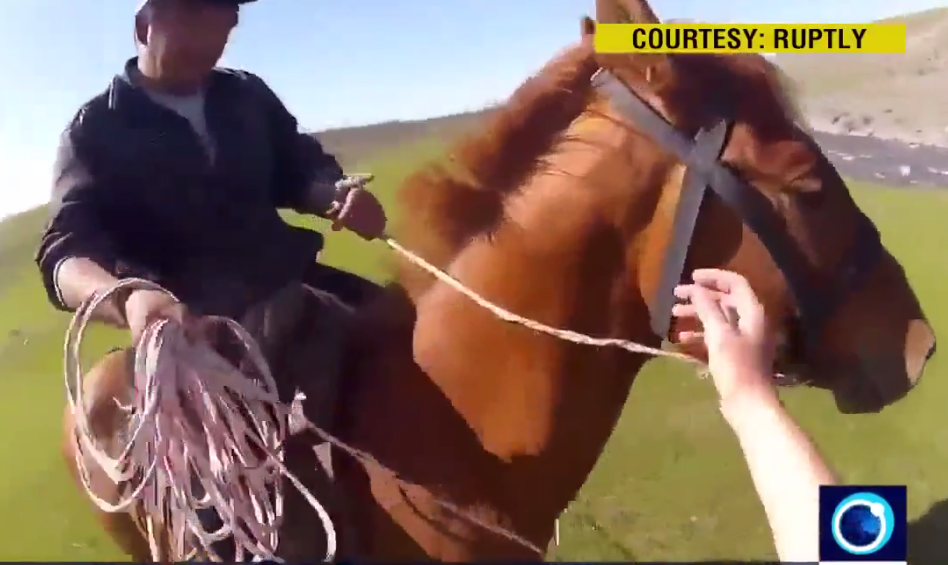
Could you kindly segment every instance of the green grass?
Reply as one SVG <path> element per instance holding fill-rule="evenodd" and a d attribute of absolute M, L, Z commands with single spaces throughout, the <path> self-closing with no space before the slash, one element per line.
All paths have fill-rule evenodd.
<path fill-rule="evenodd" d="M 33 252 L 36 246 L 35 242 L 39 236 L 46 214 L 45 209 L 37 209 L 7 218 L 0 223 L 0 263 L 3 267 L 0 271 L 0 296 L 4 295 L 5 287 L 13 283 L 17 275 L 21 274 L 32 260 Z"/>
<path fill-rule="evenodd" d="M 562 520 L 562 546 L 553 552 L 556 558 L 584 560 L 646 560 L 745 559 L 774 557 L 767 527 L 735 442 L 717 414 L 710 384 L 697 379 L 692 372 L 668 362 L 653 362 L 642 374 L 606 453 L 588 483 Z M 0 459 L 6 466 L 0 486 L 1 529 L 0 560 L 105 560 L 121 558 L 86 509 L 88 505 L 67 478 L 59 452 L 63 391 L 60 353 L 65 317 L 51 312 L 31 268 L 24 266 L 0 291 L 0 389 L 5 416 L 0 433 Z M 790 407 L 847 482 L 909 484 L 911 517 L 917 518 L 948 495 L 948 442 L 942 436 L 944 400 L 948 395 L 945 361 L 936 356 L 919 388 L 906 400 L 876 416 L 841 416 L 828 394 L 802 389 L 784 393 Z M 941 286 L 948 277 L 948 267 L 941 254 L 948 231 L 948 193 L 852 185 L 860 204 L 879 224 L 888 246 L 903 262 L 940 336 L 948 332 L 948 307 Z M 366 243 L 346 234 L 331 234 L 324 260 L 378 279 L 385 278 L 387 255 L 380 245 Z M 434 146 L 397 152 L 369 167 L 378 176 L 375 190 L 387 200 L 400 179 L 424 157 L 437 153 Z M 97 329 L 89 359 L 114 342 L 116 334 Z M 927 553 L 935 543 L 919 535 L 911 543 Z M 16 328 L 29 339 L 7 337 Z M 12 255 L 22 260 L 23 252 L 14 250 Z"/>

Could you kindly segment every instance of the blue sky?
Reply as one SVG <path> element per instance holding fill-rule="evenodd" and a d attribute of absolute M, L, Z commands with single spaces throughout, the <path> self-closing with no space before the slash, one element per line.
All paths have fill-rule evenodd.
<path fill-rule="evenodd" d="M 224 65 L 248 69 L 264 77 L 306 127 L 319 128 L 360 124 L 391 119 L 421 118 L 480 107 L 507 96 L 526 76 L 578 36 L 578 17 L 593 10 L 594 0 L 261 0 L 244 8 L 242 20 L 225 55 Z M 134 55 L 132 31 L 135 0 L 10 0 L 0 2 L 0 158 L 0 217 L 41 204 L 48 198 L 51 163 L 59 134 L 80 104 L 103 89 L 128 57 Z M 944 0 L 811 0 L 780 2 L 756 0 L 651 0 L 660 17 L 729 22 L 858 22 L 936 6 Z"/>

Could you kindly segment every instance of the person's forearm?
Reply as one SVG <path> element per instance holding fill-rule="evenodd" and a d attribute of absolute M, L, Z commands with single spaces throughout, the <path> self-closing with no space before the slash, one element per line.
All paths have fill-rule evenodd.
<path fill-rule="evenodd" d="M 97 292 L 103 292 L 114 286 L 119 281 L 115 277 L 91 260 L 78 257 L 71 257 L 60 263 L 56 271 L 56 284 L 64 304 L 73 311 Z M 99 306 L 93 314 L 95 319 L 123 328 L 126 324 L 121 296 L 113 295 L 113 299 L 107 301 Z"/>
<path fill-rule="evenodd" d="M 775 395 L 771 398 L 750 396 L 722 403 L 721 410 L 738 438 L 755 486 L 771 526 L 777 553 L 781 561 L 813 562 L 818 560 L 818 547 L 819 485 L 835 484 L 835 479 L 812 443 L 783 408 Z"/>

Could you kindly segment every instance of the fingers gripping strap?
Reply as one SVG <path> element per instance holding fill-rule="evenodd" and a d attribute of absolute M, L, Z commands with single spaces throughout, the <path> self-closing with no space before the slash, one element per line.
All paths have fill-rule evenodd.
<path fill-rule="evenodd" d="M 674 289 L 681 281 L 701 206 L 708 188 L 708 181 L 704 175 L 706 163 L 716 161 L 723 149 L 729 126 L 724 122 L 719 122 L 711 131 L 701 130 L 695 138 L 693 150 L 686 162 L 688 166 L 686 170 L 672 227 L 671 240 L 667 247 L 656 295 L 650 304 L 651 326 L 654 333 L 663 338 L 667 337 L 670 329 L 672 308 L 675 302 Z"/>

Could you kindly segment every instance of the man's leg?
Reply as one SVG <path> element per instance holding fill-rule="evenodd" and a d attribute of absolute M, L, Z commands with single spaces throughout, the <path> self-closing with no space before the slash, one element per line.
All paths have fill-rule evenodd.
<path fill-rule="evenodd" d="M 316 262 L 314 262 L 304 275 L 304 283 L 320 290 L 331 292 L 344 302 L 353 307 L 362 306 L 381 293 L 383 287 L 369 280 L 357 275 Z"/>
<path fill-rule="evenodd" d="M 283 400 L 288 402 L 297 389 L 307 393 L 310 420 L 324 427 L 331 427 L 337 396 L 338 379 L 341 371 L 341 341 L 344 335 L 345 320 L 318 310 L 314 303 L 297 305 L 293 300 L 279 300 L 274 296 L 268 298 L 263 315 L 294 320 L 302 315 L 302 322 L 284 324 L 274 319 L 257 329 L 245 316 L 240 321 L 254 333 L 264 332 L 255 336 L 263 345 Z M 362 277 L 314 262 L 304 275 L 303 283 L 332 294 L 356 309 L 381 293 L 382 287 Z M 303 466 L 301 479 L 322 498 L 337 496 L 324 474 L 315 472 L 317 465 L 327 466 L 327 474 L 332 472 L 328 462 L 321 459 Z M 285 538 L 281 544 L 282 554 L 298 558 L 312 553 L 313 536 L 302 534 L 289 525 L 284 530 Z M 285 510 L 290 518 L 303 520 L 299 528 L 311 528 L 312 513 L 304 499 L 291 492 Z M 199 510 L 199 520 L 206 530 L 213 531 L 223 524 L 215 509 Z M 232 539 L 213 544 L 213 550 L 226 561 L 233 562 L 236 558 Z M 219 336 L 217 347 L 239 359 L 243 349 L 228 336 Z M 316 454 L 307 442 L 308 452 L 302 454 L 298 448 L 293 458 L 296 463 Z M 337 512 L 342 512 L 339 502 L 332 504 Z"/>
<path fill-rule="evenodd" d="M 333 433 L 343 389 L 340 381 L 345 377 L 345 341 L 351 329 L 352 316 L 335 307 L 319 306 L 320 301 L 314 300 L 309 303 L 315 305 L 304 336 L 292 342 L 297 352 L 284 356 L 285 360 L 295 365 L 288 373 L 311 375 L 301 387 L 307 390 L 306 413 L 310 421 Z M 325 497 L 340 537 L 340 555 L 347 556 L 357 555 L 358 537 L 345 493 L 333 484 L 332 454 L 328 444 L 319 444 L 306 455 L 315 454 L 318 464 L 326 471 L 313 478 L 314 492 Z M 303 283 L 316 289 L 330 293 L 357 310 L 383 294 L 383 287 L 367 279 L 345 271 L 314 262 L 304 275 Z M 302 516 L 309 516 L 309 520 L 299 522 L 308 524 L 309 538 L 312 538 L 313 518 L 311 510 L 305 507 Z M 306 505 L 300 496 L 287 504 L 287 512 L 290 513 L 291 504 Z M 316 467 L 306 464 L 301 471 Z"/>

